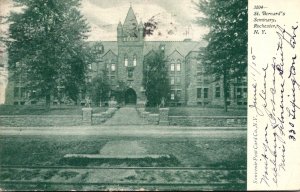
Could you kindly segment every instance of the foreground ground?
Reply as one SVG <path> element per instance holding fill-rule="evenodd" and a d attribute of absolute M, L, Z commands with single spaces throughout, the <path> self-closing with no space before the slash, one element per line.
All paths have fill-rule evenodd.
<path fill-rule="evenodd" d="M 25 127 L 21 128 L 5 127 L 0 128 L 0 189 L 27 189 L 56 190 L 61 189 L 68 190 L 75 189 L 80 190 L 111 189 L 161 189 L 197 189 L 201 190 L 222 189 L 246 189 L 246 133 L 245 128 L 206 128 L 196 127 L 192 128 L 184 127 L 165 127 L 140 125 L 142 126 L 106 126 L 68 127 L 49 127 L 37 128 Z M 94 159 L 82 158 L 63 158 L 67 154 L 100 154 L 107 149 L 111 154 L 122 153 L 126 157 L 98 158 Z M 129 157 L 135 151 L 142 154 L 154 154 L 160 156 L 156 158 L 142 157 L 139 159 L 126 158 L 127 152 Z"/>

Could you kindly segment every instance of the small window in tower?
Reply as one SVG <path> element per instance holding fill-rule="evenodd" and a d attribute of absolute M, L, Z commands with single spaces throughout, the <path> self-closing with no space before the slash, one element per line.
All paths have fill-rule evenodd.
<path fill-rule="evenodd" d="M 128 65 L 128 58 L 126 56 L 124 62 L 125 67 L 129 66 Z"/>
<path fill-rule="evenodd" d="M 171 64 L 171 71 L 175 71 L 175 64 Z"/>
<path fill-rule="evenodd" d="M 136 55 L 134 55 L 133 60 L 133 66 L 136 66 L 137 64 L 137 59 Z"/>
<path fill-rule="evenodd" d="M 116 69 L 116 64 L 111 64 L 111 70 L 113 73 Z"/>
<path fill-rule="evenodd" d="M 133 71 L 134 70 L 130 69 L 128 71 L 128 78 L 132 78 L 133 76 Z"/>

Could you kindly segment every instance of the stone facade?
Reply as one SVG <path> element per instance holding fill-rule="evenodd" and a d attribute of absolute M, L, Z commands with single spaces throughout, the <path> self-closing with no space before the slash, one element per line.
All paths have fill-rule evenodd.
<path fill-rule="evenodd" d="M 126 17 L 124 23 L 120 22 L 116 30 L 117 41 L 88 42 L 90 45 L 101 44 L 102 48 L 102 52 L 99 56 L 99 60 L 89 66 L 88 78 L 87 81 L 91 81 L 95 77 L 105 68 L 110 81 L 113 86 L 117 86 L 120 81 L 124 82 L 128 89 L 125 94 L 125 103 L 137 104 L 146 101 L 144 90 L 142 83 L 143 79 L 144 59 L 148 55 L 154 50 L 159 50 L 163 51 L 167 60 L 171 88 L 170 101 L 169 105 L 198 105 L 203 106 L 210 105 L 214 106 L 223 105 L 224 95 L 222 87 L 222 79 L 213 83 L 213 77 L 207 74 L 204 67 L 199 60 L 199 49 L 205 47 L 207 43 L 204 41 L 194 41 L 187 39 L 180 41 L 145 41 L 143 33 L 143 22 L 138 23 L 132 7 L 130 7 Z M 228 103 L 233 106 L 239 105 L 246 106 L 247 84 L 245 80 L 238 80 L 233 81 L 229 93 Z M 7 104 L 19 104 L 26 100 L 26 94 L 22 93 L 21 85 L 16 82 L 11 82 L 6 94 L 9 98 Z M 18 91 L 16 87 L 20 88 Z"/>

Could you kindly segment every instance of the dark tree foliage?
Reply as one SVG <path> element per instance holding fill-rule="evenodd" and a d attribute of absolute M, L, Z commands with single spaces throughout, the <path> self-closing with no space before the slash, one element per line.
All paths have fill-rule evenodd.
<path fill-rule="evenodd" d="M 161 102 L 163 97 L 166 101 L 169 97 L 170 91 L 170 87 L 168 75 L 168 69 L 166 63 L 166 59 L 164 53 L 161 51 L 152 51 L 150 54 L 145 57 L 144 62 L 145 69 L 144 70 L 144 74 L 143 85 L 145 89 L 145 94 L 147 98 L 148 103 L 146 104 L 149 106 L 157 106 L 162 103 Z"/>
<path fill-rule="evenodd" d="M 125 102 L 125 93 L 128 88 L 129 88 L 127 84 L 123 81 L 118 81 L 117 84 L 116 88 L 112 90 L 112 95 L 119 104 L 124 104 Z"/>
<path fill-rule="evenodd" d="M 101 103 L 108 101 L 109 97 L 110 89 L 111 91 L 111 86 L 107 75 L 107 71 L 105 70 L 104 70 L 100 73 L 94 78 L 93 78 L 91 83 L 88 83 L 87 87 L 87 91 L 90 93 L 92 102 L 97 105 L 99 105 L 101 101 Z"/>
<path fill-rule="evenodd" d="M 155 16 L 154 16 L 152 17 L 148 20 L 148 21 L 144 23 L 144 30 L 143 35 L 144 37 L 153 35 L 154 32 L 157 28 L 158 23 L 155 19 Z"/>
<path fill-rule="evenodd" d="M 12 40 L 8 45 L 9 57 L 9 69 L 16 72 L 19 65 L 23 66 L 23 73 L 26 73 L 27 79 L 27 87 L 31 90 L 36 90 L 35 97 L 45 97 L 47 106 L 50 104 L 50 97 L 58 87 L 65 87 L 66 94 L 76 101 L 79 89 L 84 83 L 85 77 L 85 72 L 87 64 L 92 62 L 91 51 L 86 45 L 84 40 L 89 29 L 86 21 L 80 13 L 78 9 L 81 0 L 14 0 L 16 6 L 20 6 L 25 7 L 21 13 L 12 13 L 9 19 L 10 24 L 9 31 L 9 35 Z"/>
<path fill-rule="evenodd" d="M 196 5 L 199 11 L 204 14 L 204 17 L 198 18 L 198 24 L 209 27 L 210 31 L 205 37 L 208 43 L 207 47 L 200 51 L 200 55 L 199 57 L 206 67 L 207 71 L 214 76 L 216 80 L 221 78 L 223 81 L 223 91 L 226 93 L 229 88 L 230 82 L 232 79 L 241 77 L 246 75 L 247 59 L 247 20 L 248 22 L 247 13 L 247 0 L 200 0 Z M 224 106 L 226 112 L 227 110 L 227 94 L 224 95 Z"/>

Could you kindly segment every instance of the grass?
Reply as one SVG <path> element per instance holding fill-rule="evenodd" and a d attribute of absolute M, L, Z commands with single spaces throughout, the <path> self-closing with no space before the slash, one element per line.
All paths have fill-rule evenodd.
<path fill-rule="evenodd" d="M 105 138 L 98 136 L 5 136 L 0 138 L 0 165 L 25 165 L 32 166 L 43 165 L 56 166 L 54 165 L 93 166 L 95 165 L 100 166 L 142 167 L 146 166 L 173 167 L 221 167 L 227 169 L 220 171 L 199 171 L 195 170 L 189 171 L 167 170 L 106 170 L 97 171 L 92 169 L 86 170 L 67 170 L 61 169 L 57 170 L 23 169 L 4 169 L 0 171 L 0 180 L 35 180 L 67 182 L 103 182 L 107 181 L 122 182 L 158 182 L 162 183 L 169 182 L 190 182 L 194 183 L 201 182 L 208 183 L 212 182 L 225 181 L 232 182 L 233 186 L 229 189 L 235 189 L 241 185 L 234 186 L 237 181 L 242 181 L 246 183 L 246 171 L 240 172 L 231 171 L 235 168 L 246 169 L 246 135 L 243 137 L 223 139 L 219 138 L 183 138 L 179 140 L 174 138 L 113 137 Z M 148 154 L 169 154 L 171 158 L 160 159 L 156 160 L 146 158 L 138 160 L 126 159 L 122 160 L 110 159 L 105 161 L 101 160 L 86 161 L 82 164 L 82 159 L 73 159 L 71 163 L 65 160 L 63 156 L 70 153 L 98 154 L 102 147 L 110 141 L 120 141 L 119 140 L 136 141 L 146 150 Z M 55 188 L 55 186 L 32 186 L 24 185 L 22 190 L 29 189 L 58 190 L 63 188 Z M 4 189 L 19 189 L 23 185 L 13 186 L 6 185 L 0 187 Z M 91 185 L 85 189 L 93 189 Z M 245 189 L 246 185 L 242 185 L 242 189 Z M 74 188 L 65 188 L 66 191 Z"/>
<path fill-rule="evenodd" d="M 140 146 L 146 149 L 148 154 L 168 154 L 172 158 L 162 158 L 157 161 L 153 161 L 150 159 L 137 160 L 137 161 L 128 159 L 123 161 L 117 160 L 83 162 L 82 164 L 73 159 L 71 165 L 100 165 L 104 164 L 134 166 L 177 166 L 200 167 L 212 166 L 229 167 L 246 167 L 246 137 L 244 138 L 237 138 L 225 139 L 213 138 L 197 139 L 187 138 L 179 140 L 171 138 L 149 138 L 139 139 L 135 138 L 140 144 Z M 0 165 L 7 165 L 65 165 L 71 163 L 62 158 L 66 154 L 98 154 L 100 150 L 108 141 L 115 140 L 122 140 L 122 138 L 113 138 L 109 139 L 98 136 L 10 136 L 10 137 L 0 137 Z M 128 141 L 128 138 L 123 139 Z"/>
<path fill-rule="evenodd" d="M 82 106 L 55 106 L 51 106 L 50 109 L 46 109 L 45 106 L 41 105 L 22 105 L 24 106 L 16 105 L 0 105 L 0 115 L 81 115 L 82 113 Z M 97 113 L 103 112 L 107 110 L 107 107 L 96 107 L 92 109 Z"/>
<path fill-rule="evenodd" d="M 213 108 L 193 107 L 169 107 L 169 115 L 172 116 L 247 116 L 247 110 L 245 109 L 231 109 L 231 108 L 226 112 L 225 113 L 223 108 Z M 147 111 L 151 113 L 159 113 L 159 109 L 156 107 L 147 107 L 146 110 Z"/>

